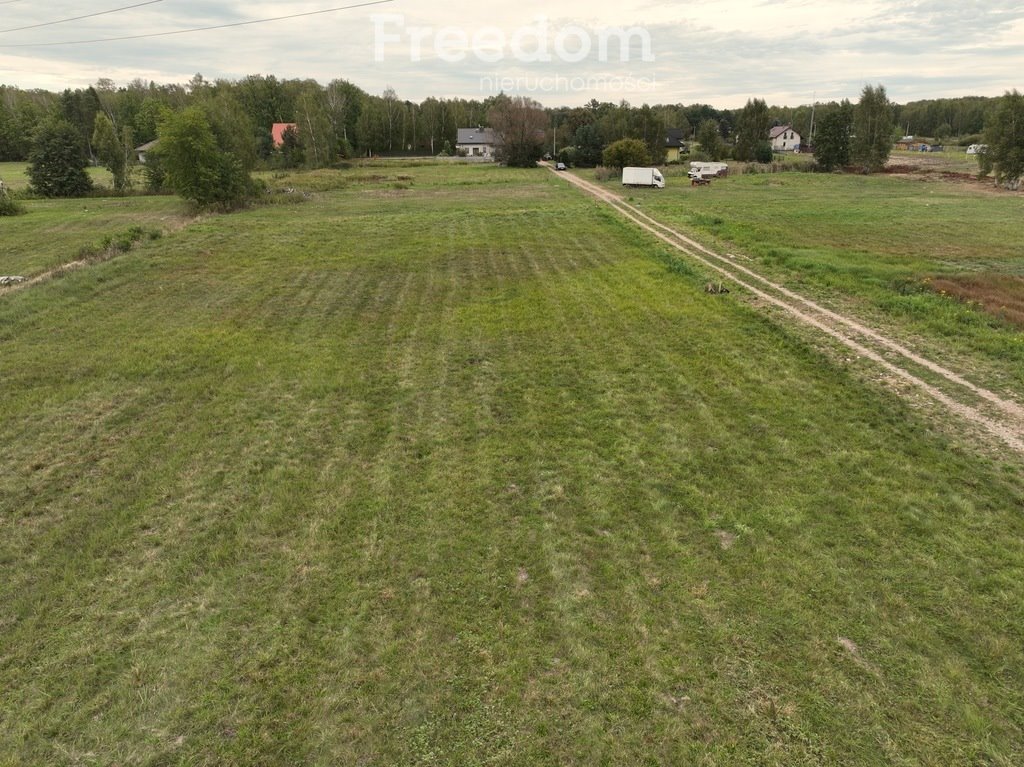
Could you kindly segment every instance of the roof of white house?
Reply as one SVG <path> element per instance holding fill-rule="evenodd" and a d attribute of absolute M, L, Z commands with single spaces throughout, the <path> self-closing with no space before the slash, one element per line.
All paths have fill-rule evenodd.
<path fill-rule="evenodd" d="M 496 143 L 494 133 L 488 128 L 460 128 L 457 132 L 457 145 L 492 145 Z"/>
<path fill-rule="evenodd" d="M 793 131 L 796 135 L 800 135 L 789 125 L 782 126 L 778 126 L 774 127 L 770 130 L 769 139 L 773 139 L 777 138 L 787 131 Z"/>

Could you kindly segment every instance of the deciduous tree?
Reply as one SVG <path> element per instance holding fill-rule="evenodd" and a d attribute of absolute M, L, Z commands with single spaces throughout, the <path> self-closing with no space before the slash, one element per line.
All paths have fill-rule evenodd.
<path fill-rule="evenodd" d="M 545 132 L 549 123 L 547 115 L 539 103 L 526 97 L 511 97 L 498 98 L 488 113 L 488 120 L 497 142 L 497 150 L 499 159 L 510 167 L 534 167 L 543 154 Z"/>
<path fill-rule="evenodd" d="M 770 118 L 767 103 L 760 99 L 749 99 L 740 114 L 737 129 L 738 133 L 734 152 L 734 156 L 737 160 L 750 161 L 758 159 L 758 151 L 768 140 L 768 135 L 770 128 Z M 771 162 L 771 152 L 769 147 L 768 157 Z"/>
<path fill-rule="evenodd" d="M 95 152 L 113 176 L 114 189 L 119 192 L 125 192 L 130 187 L 130 160 L 132 151 L 131 130 L 126 128 L 119 138 L 112 122 L 103 112 L 97 112 L 94 121 L 94 128 L 92 136 L 92 145 Z"/>
<path fill-rule="evenodd" d="M 719 124 L 716 120 L 708 118 L 702 121 L 699 125 L 696 138 L 702 152 L 710 161 L 718 161 L 724 156 L 725 152 L 724 144 L 721 137 Z"/>
<path fill-rule="evenodd" d="M 648 166 L 651 161 L 649 149 L 645 143 L 637 139 L 622 139 L 608 146 L 603 152 L 602 163 L 605 167 L 621 169 L 627 167 Z"/>
<path fill-rule="evenodd" d="M 863 167 L 866 172 L 881 171 L 889 157 L 893 142 L 893 110 L 883 85 L 874 86 L 866 85 L 862 92 L 861 98 L 854 111 L 854 134 L 851 147 L 851 155 L 853 162 Z"/>
<path fill-rule="evenodd" d="M 848 100 L 844 100 L 839 106 L 826 113 L 819 122 L 817 132 L 813 139 L 815 161 L 822 170 L 830 172 L 836 168 L 848 165 L 850 161 L 850 147 L 853 118 L 853 108 Z"/>
<path fill-rule="evenodd" d="M 167 118 L 160 124 L 158 153 L 161 166 L 165 172 L 167 185 L 184 198 L 201 207 L 238 205 L 252 190 L 251 181 L 241 159 L 232 152 L 219 145 L 204 110 L 198 107 L 191 107 Z"/>
<path fill-rule="evenodd" d="M 583 124 L 575 131 L 574 142 L 576 150 L 575 159 L 576 164 L 585 167 L 595 167 L 602 163 L 602 154 L 603 148 L 600 134 L 595 125 L 591 124 Z"/>
<path fill-rule="evenodd" d="M 74 197 L 84 195 L 92 189 L 92 182 L 85 169 L 88 161 L 86 149 L 81 135 L 77 128 L 64 119 L 54 118 L 42 124 L 34 136 L 29 156 L 28 174 L 31 180 L 31 187 L 34 192 L 45 197 Z"/>
<path fill-rule="evenodd" d="M 1012 189 L 1018 189 L 1024 172 L 1024 95 L 1015 89 L 1005 93 L 986 122 L 985 135 L 987 150 L 978 156 L 983 169 L 989 169 L 994 172 L 996 182 Z"/>

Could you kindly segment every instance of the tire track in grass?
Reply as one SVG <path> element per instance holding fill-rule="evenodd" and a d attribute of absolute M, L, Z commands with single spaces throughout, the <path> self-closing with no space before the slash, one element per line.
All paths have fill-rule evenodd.
<path fill-rule="evenodd" d="M 658 221 L 608 190 L 567 173 L 556 174 L 601 201 L 610 205 L 623 216 L 665 243 L 740 286 L 770 304 L 787 312 L 801 322 L 818 330 L 925 393 L 952 413 L 979 426 L 1018 452 L 1024 453 L 1024 407 L 967 380 L 960 375 L 918 354 L 869 327 L 830 310 L 762 276 L 755 271 L 713 251 Z M 979 398 L 1003 413 L 1004 420 L 997 420 L 983 413 L 976 407 L 948 394 L 904 367 L 908 362 L 923 368 Z M 900 356 L 904 363 L 897 364 L 884 357 L 882 350 Z"/>

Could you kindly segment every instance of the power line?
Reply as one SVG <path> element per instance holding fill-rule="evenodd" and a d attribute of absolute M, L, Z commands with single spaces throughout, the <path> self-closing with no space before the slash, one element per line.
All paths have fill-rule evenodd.
<path fill-rule="evenodd" d="M 30 43 L 10 44 L 0 43 L 0 48 L 27 48 L 90 44 L 169 36 L 231 28 L 293 19 L 391 3 L 396 0 L 370 0 L 370 1 L 332 8 L 277 17 L 230 23 L 205 27 L 193 28 L 172 31 L 106 38 L 57 42 Z M 11 2 L 16 0 L 7 0 Z"/>
<path fill-rule="evenodd" d="M 16 2 L 20 2 L 23 0 L 3 0 L 3 2 L 0 2 L 0 5 L 4 5 L 11 4 Z"/>
<path fill-rule="evenodd" d="M 85 19 L 111 14 L 131 9 L 163 2 L 165 0 L 148 0 L 145 2 L 104 11 L 92 13 L 80 16 L 15 28 L 0 30 L 0 34 L 27 30 Z"/>

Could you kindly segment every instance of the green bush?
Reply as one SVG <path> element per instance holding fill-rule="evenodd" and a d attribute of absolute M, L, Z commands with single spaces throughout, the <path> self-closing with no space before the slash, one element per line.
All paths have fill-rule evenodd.
<path fill-rule="evenodd" d="M 4 191 L 0 191 L 0 216 L 13 216 L 23 214 L 27 212 L 26 208 Z"/>
<path fill-rule="evenodd" d="M 763 164 L 769 164 L 773 162 L 774 158 L 772 147 L 770 143 L 766 141 L 758 144 L 754 152 L 754 158 L 756 162 Z"/>
<path fill-rule="evenodd" d="M 79 252 L 79 258 L 86 259 L 95 257 L 104 253 L 124 253 L 130 251 L 136 243 L 144 239 L 155 240 L 161 238 L 163 233 L 156 229 L 148 230 L 136 225 L 121 232 L 106 235 L 95 245 L 82 247 Z"/>

